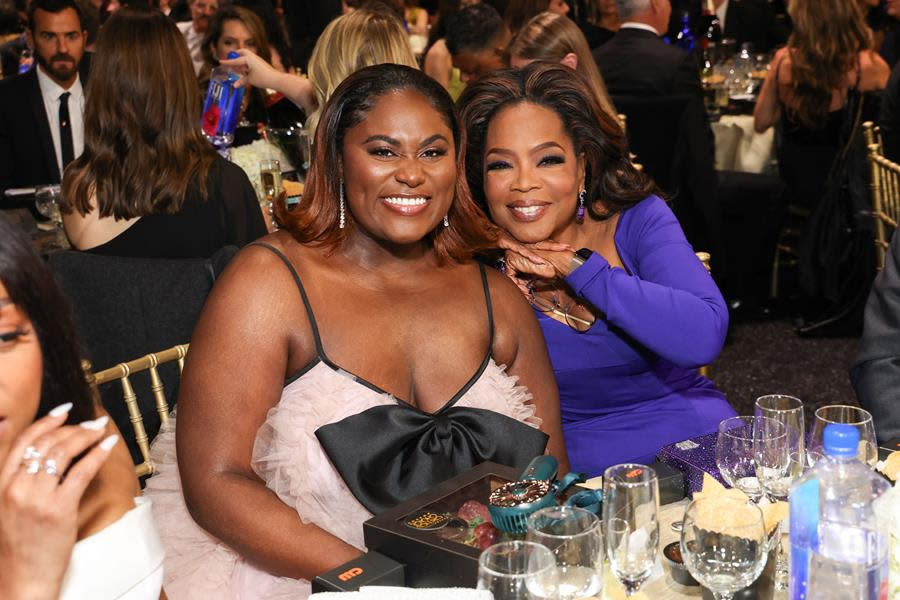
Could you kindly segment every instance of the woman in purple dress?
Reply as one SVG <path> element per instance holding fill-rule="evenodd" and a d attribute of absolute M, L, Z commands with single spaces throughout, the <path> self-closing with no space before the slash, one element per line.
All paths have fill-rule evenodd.
<path fill-rule="evenodd" d="M 572 467 L 594 475 L 612 464 L 628 461 L 650 463 L 662 446 L 715 430 L 718 422 L 736 414 L 716 387 L 696 370 L 715 359 L 721 350 L 728 324 L 728 311 L 719 290 L 692 250 L 670 208 L 653 193 L 654 184 L 634 168 L 628 158 L 625 137 L 611 116 L 602 110 L 584 83 L 566 66 L 537 62 L 523 69 L 496 72 L 468 86 L 460 100 L 461 116 L 467 134 L 467 178 L 474 196 L 511 238 L 504 241 L 506 270 L 537 310 L 559 387 L 564 435 Z"/>

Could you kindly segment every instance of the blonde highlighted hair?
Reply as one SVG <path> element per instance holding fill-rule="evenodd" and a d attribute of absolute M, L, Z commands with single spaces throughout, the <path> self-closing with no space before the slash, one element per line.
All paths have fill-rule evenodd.
<path fill-rule="evenodd" d="M 348 76 L 365 67 L 386 63 L 393 63 L 418 68 L 418 64 L 407 37 L 399 21 L 395 17 L 363 9 L 357 9 L 332 21 L 326 28 L 315 45 L 309 63 L 309 78 L 314 87 L 319 108 L 309 116 L 306 125 L 313 136 L 322 110 L 334 91 Z"/>
<path fill-rule="evenodd" d="M 510 56 L 531 61 L 537 60 L 559 63 L 569 52 L 577 57 L 577 66 L 575 70 L 584 80 L 600 106 L 608 114 L 616 118 L 617 112 L 610 98 L 603 80 L 583 33 L 573 21 L 556 13 L 544 12 L 530 19 L 520 30 L 510 47 Z"/>

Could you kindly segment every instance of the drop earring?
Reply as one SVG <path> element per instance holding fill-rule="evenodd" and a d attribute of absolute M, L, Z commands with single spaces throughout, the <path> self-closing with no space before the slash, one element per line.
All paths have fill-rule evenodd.
<path fill-rule="evenodd" d="M 443 219 L 443 225 L 445 228 L 450 226 L 449 225 L 448 217 L 446 214 Z"/>
<path fill-rule="evenodd" d="M 576 214 L 576 222 L 581 225 L 584 221 L 585 215 L 585 198 L 586 192 L 583 188 L 579 194 L 578 198 L 579 202 Z"/>
<path fill-rule="evenodd" d="M 339 228 L 344 230 L 345 226 L 345 208 L 344 189 L 344 185 L 342 180 L 340 181 L 339 204 Z"/>

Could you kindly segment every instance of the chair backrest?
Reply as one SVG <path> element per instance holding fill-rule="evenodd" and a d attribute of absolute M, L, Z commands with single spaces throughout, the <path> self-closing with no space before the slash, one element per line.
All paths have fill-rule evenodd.
<path fill-rule="evenodd" d="M 711 269 L 711 257 L 709 253 L 705 252 L 696 252 L 697 257 L 710 275 L 712 274 Z M 710 372 L 709 365 L 704 365 L 698 368 L 698 373 L 706 378 L 710 378 Z"/>
<path fill-rule="evenodd" d="M 155 466 L 151 460 L 149 448 L 150 442 L 144 423 L 144 419 L 139 402 L 130 378 L 133 374 L 148 371 L 151 383 L 151 390 L 155 406 L 155 410 L 161 424 L 167 424 L 170 410 L 165 391 L 165 386 L 157 368 L 163 364 L 173 362 L 177 364 L 177 372 L 179 377 L 183 369 L 184 360 L 189 348 L 189 344 L 181 344 L 162 351 L 148 354 L 137 359 L 122 363 L 93 374 L 88 370 L 88 381 L 97 388 L 113 381 L 119 380 L 122 388 L 122 398 L 129 417 L 135 440 L 140 452 L 141 462 L 136 465 L 137 477 L 151 476 L 155 471 Z"/>
<path fill-rule="evenodd" d="M 143 259 L 103 256 L 80 252 L 62 252 L 51 255 L 49 262 L 52 271 L 71 304 L 75 323 L 87 357 L 98 372 L 119 363 L 189 341 L 202 308 L 218 274 L 237 249 L 229 246 L 209 259 Z M 107 386 L 100 389 L 101 402 L 119 427 L 136 463 L 142 462 L 142 454 L 135 438 L 130 435 L 130 417 L 115 390 Z M 146 433 L 152 441 L 162 422 L 153 411 L 151 387 L 153 383 L 147 372 L 140 372 L 131 381 L 145 416 Z M 168 366 L 158 372 L 165 387 L 169 405 L 173 406 L 177 397 L 178 375 L 174 367 Z"/>
<path fill-rule="evenodd" d="M 871 178 L 871 189 L 872 207 L 875 225 L 876 267 L 879 270 L 883 269 L 891 237 L 900 220 L 900 165 L 885 158 L 880 131 L 871 121 L 863 124 L 866 139 Z"/>

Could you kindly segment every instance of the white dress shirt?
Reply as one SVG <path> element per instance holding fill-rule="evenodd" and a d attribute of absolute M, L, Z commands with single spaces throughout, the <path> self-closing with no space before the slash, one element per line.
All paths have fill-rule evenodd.
<path fill-rule="evenodd" d="M 661 34 L 653 27 L 645 23 L 636 22 L 632 22 L 628 21 L 621 24 L 620 29 L 624 29 L 628 28 L 633 29 L 638 29 L 648 31 L 654 33 L 658 38 Z"/>
<path fill-rule="evenodd" d="M 83 152 L 84 144 L 84 125 L 83 118 L 85 99 L 80 77 L 76 75 L 76 79 L 73 85 L 68 89 L 64 89 L 43 72 L 42 68 L 39 64 L 36 68 L 38 82 L 48 121 L 55 152 L 56 161 L 61 179 L 63 172 L 59 117 L 60 97 L 64 92 L 71 92 L 68 101 L 68 106 L 73 144 L 73 158 L 77 158 Z"/>
<path fill-rule="evenodd" d="M 729 0 L 724 0 L 720 6 L 715 11 L 720 23 L 721 30 L 724 34 L 725 27 L 725 23 Z"/>
<path fill-rule="evenodd" d="M 200 71 L 204 63 L 201 51 L 201 44 L 205 33 L 199 33 L 194 29 L 192 21 L 175 23 L 185 38 L 191 58 L 195 70 L 195 74 L 199 76 Z"/>

